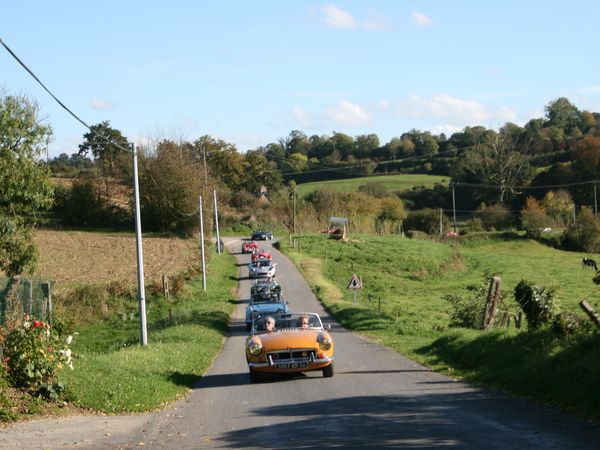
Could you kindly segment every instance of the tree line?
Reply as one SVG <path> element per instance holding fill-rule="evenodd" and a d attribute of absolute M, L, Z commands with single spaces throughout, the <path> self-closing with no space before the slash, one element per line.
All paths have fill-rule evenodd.
<path fill-rule="evenodd" d="M 533 236 L 541 223 L 564 222 L 565 211 L 575 205 L 593 205 L 596 199 L 591 183 L 600 174 L 600 114 L 579 110 L 564 97 L 546 105 L 545 117 L 531 120 L 523 126 L 507 123 L 497 131 L 480 126 L 467 127 L 449 137 L 412 129 L 382 145 L 376 134 L 350 136 L 336 132 L 331 135 L 308 136 L 297 129 L 275 142 L 242 153 L 232 144 L 205 134 L 192 142 L 163 138 L 139 147 L 141 208 L 144 230 L 190 234 L 196 229 L 198 197 L 203 196 L 210 215 L 212 191 L 217 189 L 222 226 L 233 228 L 265 223 L 317 231 L 329 215 L 347 215 L 356 231 L 375 232 L 401 232 L 412 227 L 430 232 L 440 229 L 439 208 L 482 211 L 480 221 L 472 220 L 471 229 L 491 229 L 511 225 L 502 223 L 505 211 L 518 210 L 527 212 L 519 225 L 528 224 Z M 2 124 L 0 221 L 3 245 L 0 251 L 0 268 L 8 273 L 30 267 L 35 259 L 35 251 L 28 247 L 32 224 L 47 219 L 56 226 L 130 229 L 133 220 L 130 190 L 132 173 L 131 142 L 107 121 L 94 125 L 85 133 L 77 151 L 70 155 L 63 154 L 47 162 L 39 160 L 52 133 L 51 127 L 40 125 L 38 107 L 34 100 L 1 92 L 0 100 Z M 439 185 L 405 192 L 385 191 L 374 181 L 361 186 L 360 192 L 339 193 L 321 189 L 298 199 L 294 188 L 298 183 L 392 173 L 424 173 L 449 176 L 452 186 Z M 69 178 L 69 182 L 49 184 L 50 174 Z M 10 265 L 18 254 L 25 254 L 13 270 Z M 49 205 L 52 213 L 45 217 L 38 213 Z M 449 218 L 444 214 L 441 227 L 449 228 Z"/>

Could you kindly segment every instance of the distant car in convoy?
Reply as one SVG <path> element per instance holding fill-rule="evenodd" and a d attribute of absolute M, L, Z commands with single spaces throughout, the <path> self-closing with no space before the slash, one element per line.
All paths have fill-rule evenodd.
<path fill-rule="evenodd" d="M 260 381 L 267 374 L 290 374 L 321 370 L 324 377 L 332 377 L 334 373 L 334 342 L 328 331 L 329 327 L 324 327 L 318 314 L 312 313 L 286 313 L 267 316 L 257 316 L 253 321 L 250 334 L 246 340 L 246 357 L 249 369 L 250 382 Z M 271 331 L 267 330 L 266 318 L 275 318 L 275 328 Z"/>
<path fill-rule="evenodd" d="M 252 235 L 252 240 L 271 240 L 273 239 L 273 235 L 272 231 L 268 230 L 260 229 L 255 231 L 254 231 Z"/>
<path fill-rule="evenodd" d="M 259 259 L 252 262 L 249 266 L 249 277 L 254 279 L 259 278 L 271 278 L 275 276 L 276 268 L 276 264 L 269 260 L 265 259 Z"/>
<path fill-rule="evenodd" d="M 252 253 L 258 252 L 259 248 L 257 243 L 253 241 L 246 241 L 242 244 L 242 248 L 241 250 L 243 254 Z"/>
<path fill-rule="evenodd" d="M 273 314 L 289 313 L 288 303 L 282 298 L 281 287 L 278 282 L 260 279 L 251 288 L 251 295 L 250 302 L 246 309 L 246 330 L 250 331 L 254 319 L 261 316 L 267 316 Z"/>
<path fill-rule="evenodd" d="M 270 252 L 268 251 L 260 251 L 253 253 L 251 256 L 251 261 L 253 262 L 257 260 L 263 259 L 266 260 L 272 260 L 272 256 Z"/>

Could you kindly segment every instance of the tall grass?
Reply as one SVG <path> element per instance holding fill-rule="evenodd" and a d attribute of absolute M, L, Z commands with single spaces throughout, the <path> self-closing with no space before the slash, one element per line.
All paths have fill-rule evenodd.
<path fill-rule="evenodd" d="M 156 295 L 147 299 L 148 346 L 139 346 L 139 318 L 131 310 L 136 311 L 137 303 L 132 304 L 128 313 L 113 315 L 109 318 L 83 327 L 75 339 L 72 349 L 77 356 L 74 371 L 63 371 L 62 376 L 67 388 L 69 400 L 79 405 L 110 413 L 148 411 L 172 401 L 187 392 L 209 367 L 222 345 L 230 315 L 235 305 L 236 269 L 232 256 L 226 253 L 214 257 L 208 269 L 206 293 L 202 289 L 202 282 L 197 278 L 187 285 L 183 293 L 169 300 Z"/>
<path fill-rule="evenodd" d="M 582 254 L 560 251 L 523 238 L 490 237 L 465 243 L 440 243 L 402 238 L 360 235 L 354 236 L 347 242 L 329 240 L 320 236 L 296 237 L 296 249 L 282 241 L 282 249 L 294 260 L 324 304 L 344 326 L 367 335 L 430 367 L 450 375 L 493 386 L 600 418 L 600 395 L 593 374 L 600 373 L 600 337 L 597 331 L 581 333 L 568 340 L 561 339 L 548 328 L 533 332 L 526 329 L 498 328 L 487 332 L 450 327 L 450 305 L 443 297 L 448 294 L 468 296 L 493 273 L 501 278 L 504 303 L 511 313 L 521 311 L 513 296 L 513 289 L 521 279 L 556 289 L 561 309 L 583 315 L 578 306 L 579 300 L 586 299 L 598 309 L 600 305 L 600 290 L 592 281 L 593 273 L 581 267 Z M 351 290 L 345 289 L 353 273 L 361 277 L 364 289 L 359 293 L 357 304 L 353 304 Z"/>

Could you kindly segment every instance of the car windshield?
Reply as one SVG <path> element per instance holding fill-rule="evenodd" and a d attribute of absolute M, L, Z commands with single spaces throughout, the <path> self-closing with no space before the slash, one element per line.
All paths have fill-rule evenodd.
<path fill-rule="evenodd" d="M 252 303 L 281 303 L 282 299 L 280 294 L 272 293 L 274 294 L 259 294 L 253 295 L 251 299 Z"/>
<path fill-rule="evenodd" d="M 275 314 L 268 316 L 258 316 L 253 322 L 253 333 L 256 334 L 271 332 L 267 329 L 265 321 L 272 317 L 275 321 L 275 326 L 273 331 L 312 329 L 323 329 L 323 326 L 319 316 L 314 313 L 286 313 L 282 314 Z"/>
<path fill-rule="evenodd" d="M 270 261 L 266 260 L 257 260 L 255 263 L 256 266 L 261 267 L 268 267 L 271 265 Z"/>

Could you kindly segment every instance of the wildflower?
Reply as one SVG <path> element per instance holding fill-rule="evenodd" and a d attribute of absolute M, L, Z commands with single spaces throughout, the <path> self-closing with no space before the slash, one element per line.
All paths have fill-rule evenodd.
<path fill-rule="evenodd" d="M 73 336 L 71 335 L 69 335 L 66 339 L 66 344 L 69 345 L 71 344 L 73 340 Z"/>

